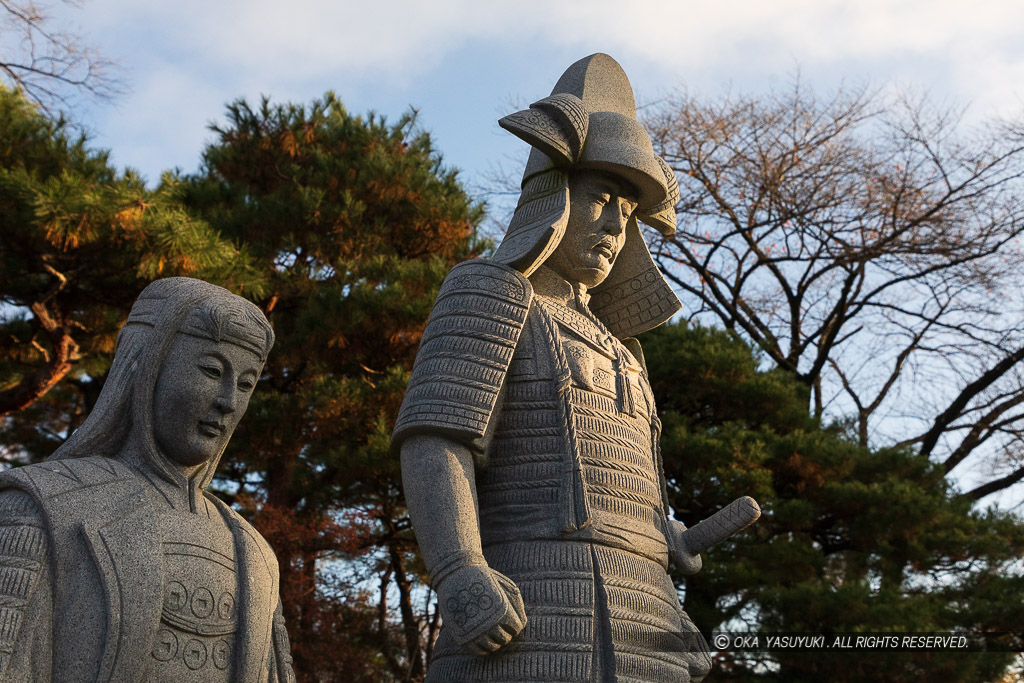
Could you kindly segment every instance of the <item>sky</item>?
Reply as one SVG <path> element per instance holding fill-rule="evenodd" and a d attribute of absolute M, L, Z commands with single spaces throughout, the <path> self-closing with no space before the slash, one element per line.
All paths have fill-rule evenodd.
<path fill-rule="evenodd" d="M 571 63 L 593 52 L 606 52 L 622 63 L 642 106 L 681 88 L 709 95 L 787 86 L 797 74 L 816 88 L 831 90 L 841 83 L 908 86 L 969 107 L 969 119 L 1024 112 L 1024 47 L 1019 27 L 1024 24 L 1024 4 L 1016 0 L 959 2 L 944 0 L 721 0 L 717 1 L 580 0 L 434 0 L 430 2 L 346 0 L 177 0 L 169 3 L 132 0 L 84 0 L 80 7 L 55 4 L 57 18 L 74 26 L 108 58 L 121 62 L 130 92 L 113 104 L 86 104 L 78 110 L 96 145 L 112 150 L 114 163 L 138 169 L 154 184 L 164 169 L 196 170 L 211 122 L 222 121 L 225 104 L 236 99 L 306 102 L 332 89 L 353 113 L 376 111 L 394 120 L 412 107 L 419 111 L 419 125 L 430 132 L 447 163 L 459 169 L 469 185 L 480 184 L 493 164 L 516 165 L 525 157 L 525 145 L 497 127 L 496 119 L 547 95 L 560 74 Z"/>
<path fill-rule="evenodd" d="M 651 104 L 679 89 L 710 96 L 733 92 L 758 92 L 790 86 L 796 76 L 823 93 L 845 84 L 911 88 L 948 104 L 965 107 L 968 124 L 996 116 L 1024 116 L 1024 3 L 1017 0 L 717 0 L 519 0 L 434 0 L 430 2 L 345 0 L 177 0 L 170 2 L 127 0 L 83 0 L 78 6 L 50 0 L 57 20 L 77 28 L 86 41 L 123 66 L 128 93 L 113 103 L 83 103 L 76 111 L 98 147 L 110 149 L 115 165 L 135 167 L 154 185 L 164 169 L 198 170 L 202 149 L 211 138 L 210 123 L 224 120 L 224 105 L 240 97 L 255 103 L 264 94 L 276 102 L 307 102 L 333 89 L 352 113 L 375 111 L 393 121 L 414 107 L 421 128 L 430 132 L 447 165 L 457 168 L 470 188 L 484 187 L 488 174 L 499 164 L 517 176 L 527 152 L 524 144 L 498 127 L 497 119 L 547 95 L 566 66 L 587 55 L 603 51 L 618 59 L 631 79 L 639 104 Z"/>

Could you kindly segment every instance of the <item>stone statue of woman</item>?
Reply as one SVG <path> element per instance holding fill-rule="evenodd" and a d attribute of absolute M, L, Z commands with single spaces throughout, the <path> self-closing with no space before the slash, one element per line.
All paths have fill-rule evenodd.
<path fill-rule="evenodd" d="M 269 545 L 250 524 L 207 490 L 221 456 L 247 406 L 275 336 L 260 308 L 220 287 L 189 278 L 168 278 L 149 284 L 136 301 L 119 336 L 115 358 L 97 404 L 82 426 L 46 461 L 0 474 L 0 681 L 268 681 L 293 681 L 290 652 L 279 599 L 277 562 Z"/>

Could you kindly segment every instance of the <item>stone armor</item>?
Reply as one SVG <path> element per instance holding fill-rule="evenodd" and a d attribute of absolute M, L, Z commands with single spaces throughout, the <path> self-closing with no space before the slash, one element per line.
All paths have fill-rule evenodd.
<path fill-rule="evenodd" d="M 608 331 L 565 281 L 543 266 L 530 280 L 500 265 L 478 260 L 457 266 L 446 281 L 428 326 L 396 431 L 396 442 L 413 433 L 441 432 L 477 449 L 477 487 L 483 552 L 489 566 L 512 579 L 521 590 L 528 620 L 524 631 L 500 652 L 482 657 L 461 653 L 442 627 L 428 677 L 432 681 L 607 681 L 698 680 L 708 668 L 706 646 L 681 608 L 668 569 L 663 475 L 657 447 L 659 425 L 638 344 L 631 351 Z M 489 413 L 476 412 L 470 429 L 455 430 L 441 402 L 457 399 L 459 406 L 493 406 Z M 449 340 L 475 345 L 474 361 Z M 446 423 L 424 416 L 446 414 Z M 599 655 L 614 651 L 614 664 Z"/>
<path fill-rule="evenodd" d="M 213 496 L 200 494 L 196 513 L 174 510 L 138 472 L 108 457 L 91 457 L 19 467 L 0 476 L 0 681 L 155 681 L 184 680 L 217 683 L 238 680 L 272 682 L 294 681 L 287 637 L 279 603 L 277 563 L 268 545 L 248 523 Z M 61 615 L 51 626 L 51 614 Z"/>
<path fill-rule="evenodd" d="M 162 541 L 163 573 L 163 600 L 159 626 L 151 653 L 150 676 L 151 681 L 184 680 L 196 677 L 208 682 L 226 683 L 236 679 L 232 676 L 238 624 L 235 606 L 238 589 L 237 569 L 230 530 L 221 516 L 201 516 L 164 508 L 157 513 L 157 528 Z"/>

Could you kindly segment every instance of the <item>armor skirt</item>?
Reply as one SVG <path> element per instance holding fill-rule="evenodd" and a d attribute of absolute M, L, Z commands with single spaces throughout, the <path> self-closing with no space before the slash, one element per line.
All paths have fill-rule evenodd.
<path fill-rule="evenodd" d="M 500 652 L 482 656 L 463 654 L 441 631 L 427 679 L 430 683 L 496 681 L 521 683 L 561 681 L 586 682 L 687 682 L 701 678 L 709 663 L 706 644 L 682 610 L 673 583 L 661 564 L 626 551 L 586 541 L 538 541 L 501 543 L 484 549 L 489 565 L 514 580 L 523 594 L 527 618 L 525 630 Z"/>

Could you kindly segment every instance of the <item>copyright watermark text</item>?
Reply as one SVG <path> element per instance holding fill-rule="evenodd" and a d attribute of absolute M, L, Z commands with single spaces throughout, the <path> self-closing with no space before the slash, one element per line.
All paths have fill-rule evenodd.
<path fill-rule="evenodd" d="M 1024 642 L 1024 633 L 986 633 L 982 634 L 962 633 L 837 633 L 830 634 L 812 633 L 721 632 L 713 632 L 708 642 L 712 650 L 733 652 L 752 651 L 767 652 L 780 651 L 926 651 L 997 652 L 1019 652 Z"/>

